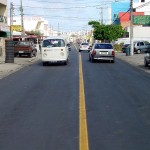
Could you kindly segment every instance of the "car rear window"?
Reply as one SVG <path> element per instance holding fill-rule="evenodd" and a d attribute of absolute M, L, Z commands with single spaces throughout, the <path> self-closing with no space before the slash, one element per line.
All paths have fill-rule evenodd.
<path fill-rule="evenodd" d="M 112 45 L 110 44 L 96 44 L 95 47 L 95 49 L 113 49 Z"/>
<path fill-rule="evenodd" d="M 88 45 L 88 43 L 83 43 L 80 45 Z"/>
<path fill-rule="evenodd" d="M 63 39 L 47 39 L 43 41 L 42 47 L 64 47 L 65 45 L 65 43 Z"/>

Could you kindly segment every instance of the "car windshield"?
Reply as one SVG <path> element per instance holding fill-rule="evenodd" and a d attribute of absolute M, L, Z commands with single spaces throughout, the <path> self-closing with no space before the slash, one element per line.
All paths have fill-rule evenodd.
<path fill-rule="evenodd" d="M 63 39 L 46 39 L 48 40 L 44 40 L 43 43 L 42 47 L 64 47 L 65 45 L 65 43 Z"/>
<path fill-rule="evenodd" d="M 110 44 L 96 44 L 95 47 L 95 49 L 113 49 L 112 45 Z"/>
<path fill-rule="evenodd" d="M 29 46 L 31 44 L 28 42 L 18 42 L 17 45 L 22 46 Z"/>

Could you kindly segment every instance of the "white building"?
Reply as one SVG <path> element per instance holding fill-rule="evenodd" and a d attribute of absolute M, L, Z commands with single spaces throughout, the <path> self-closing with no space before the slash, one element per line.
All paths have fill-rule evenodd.
<path fill-rule="evenodd" d="M 48 26 L 48 21 L 41 17 L 31 17 L 33 16 L 28 17 L 24 16 L 23 18 L 24 28 L 25 31 L 41 31 L 39 32 L 43 34 L 43 36 L 49 36 L 49 30 L 50 30 Z M 13 25 L 21 25 L 21 18 L 19 15 L 18 17 L 14 17 L 13 20 Z M 9 19 L 8 22 L 10 25 Z"/>
<path fill-rule="evenodd" d="M 133 8 L 136 8 L 136 12 L 144 12 L 144 15 L 150 15 L 150 1 L 148 0 L 139 0 L 139 2 L 137 3 L 133 3 Z"/>
<path fill-rule="evenodd" d="M 145 40 L 150 42 L 150 26 L 136 25 L 138 26 L 134 25 L 133 28 L 133 41 L 141 40 Z M 133 3 L 133 8 L 136 8 L 136 12 L 144 12 L 144 15 L 150 15 L 150 1 L 148 0 L 139 0 L 139 2 L 137 3 Z M 121 38 L 116 41 L 116 43 L 130 43 L 130 37 L 128 38 Z M 129 25 L 126 29 L 126 31 L 130 33 L 130 27 Z"/>

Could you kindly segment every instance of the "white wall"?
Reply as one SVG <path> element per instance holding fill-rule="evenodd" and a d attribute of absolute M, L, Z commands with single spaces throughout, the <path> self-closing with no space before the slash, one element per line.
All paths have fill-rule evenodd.
<path fill-rule="evenodd" d="M 144 0 L 146 1 L 141 3 L 141 0 L 139 0 L 139 3 L 133 3 L 133 7 L 138 9 L 136 9 L 136 12 L 144 12 L 144 15 L 150 15 L 150 3 L 147 2 L 149 2 L 149 0 Z M 143 5 L 144 5 L 144 4 L 146 5 L 140 8 L 136 8 Z M 146 3 L 148 3 L 147 5 Z"/>

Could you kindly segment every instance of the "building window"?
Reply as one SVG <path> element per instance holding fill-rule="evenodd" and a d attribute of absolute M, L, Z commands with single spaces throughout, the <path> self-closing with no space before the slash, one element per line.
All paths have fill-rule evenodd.
<path fill-rule="evenodd" d="M 141 4 L 143 2 L 145 2 L 145 0 L 141 0 Z"/>

